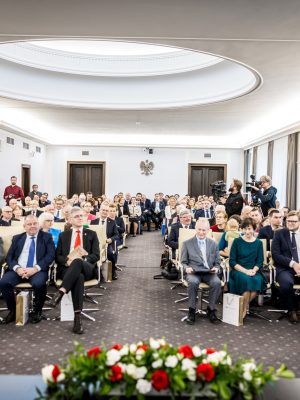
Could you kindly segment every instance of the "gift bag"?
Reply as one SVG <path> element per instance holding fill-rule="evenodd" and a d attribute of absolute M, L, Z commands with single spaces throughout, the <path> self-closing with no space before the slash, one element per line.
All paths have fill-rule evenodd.
<path fill-rule="evenodd" d="M 105 262 L 101 264 L 101 271 L 105 281 L 108 282 L 112 281 L 112 265 L 111 261 L 106 260 Z"/>
<path fill-rule="evenodd" d="M 29 311 L 29 292 L 22 291 L 17 295 L 16 300 L 16 324 L 17 326 L 21 326 L 25 325 L 28 321 Z"/>
<path fill-rule="evenodd" d="M 74 311 L 71 293 L 70 291 L 68 294 L 64 294 L 61 301 L 61 321 L 73 321 L 74 319 Z"/>
<path fill-rule="evenodd" d="M 237 326 L 243 325 L 243 297 L 241 296 L 236 295 L 228 293 L 225 293 L 223 297 L 223 322 Z"/>

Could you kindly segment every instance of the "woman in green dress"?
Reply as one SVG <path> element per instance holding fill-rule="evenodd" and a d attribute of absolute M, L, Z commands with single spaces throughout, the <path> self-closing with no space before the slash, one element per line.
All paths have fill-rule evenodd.
<path fill-rule="evenodd" d="M 230 293 L 241 295 L 244 297 L 243 318 L 246 316 L 248 305 L 256 296 L 264 290 L 264 278 L 261 272 L 263 264 L 263 249 L 262 242 L 254 236 L 256 225 L 254 221 L 250 218 L 245 218 L 241 225 L 244 234 L 242 237 L 234 239 L 231 247 L 230 254 L 229 264 L 231 268 L 228 285 Z"/>

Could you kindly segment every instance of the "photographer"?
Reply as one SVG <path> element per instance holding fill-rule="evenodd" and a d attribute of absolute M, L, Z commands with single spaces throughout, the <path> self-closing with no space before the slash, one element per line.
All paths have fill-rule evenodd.
<path fill-rule="evenodd" d="M 233 179 L 229 189 L 230 194 L 225 203 L 225 207 L 228 218 L 235 214 L 240 215 L 242 210 L 244 201 L 241 193 L 242 183 L 241 181 L 237 179 Z"/>
<path fill-rule="evenodd" d="M 256 192 L 255 194 L 258 199 L 260 199 L 261 203 L 260 205 L 262 210 L 263 215 L 266 216 L 268 215 L 268 210 L 271 208 L 276 208 L 276 196 L 277 190 L 275 187 L 271 186 L 271 178 L 268 176 L 264 175 L 260 177 L 260 186 L 263 190 L 263 192 L 259 191 L 261 190 L 256 186 L 251 186 L 252 190 Z"/>

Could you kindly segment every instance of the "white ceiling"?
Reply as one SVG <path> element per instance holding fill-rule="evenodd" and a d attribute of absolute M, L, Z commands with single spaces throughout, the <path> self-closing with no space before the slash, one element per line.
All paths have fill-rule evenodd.
<path fill-rule="evenodd" d="M 256 142 L 278 134 L 288 128 L 297 129 L 300 121 L 299 105 L 300 101 L 300 2 L 296 0 L 251 0 L 229 0 L 225 2 L 220 0 L 150 0 L 112 0 L 108 2 L 92 0 L 87 3 L 80 0 L 61 0 L 56 2 L 43 2 L 31 0 L 24 2 L 11 0 L 1 7 L 0 22 L 0 42 L 60 38 L 113 39 L 167 45 L 205 52 L 236 61 L 250 67 L 261 75 L 263 82 L 258 89 L 243 97 L 215 104 L 164 110 L 138 110 L 122 111 L 60 107 L 0 98 L 0 120 L 3 126 L 8 126 L 25 134 L 41 138 L 46 142 L 56 143 L 53 139 L 57 134 L 66 143 L 78 144 L 113 145 L 212 147 L 246 147 Z"/>

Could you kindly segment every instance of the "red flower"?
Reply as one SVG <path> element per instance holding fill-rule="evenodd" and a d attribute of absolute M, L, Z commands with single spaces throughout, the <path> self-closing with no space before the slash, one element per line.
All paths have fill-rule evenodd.
<path fill-rule="evenodd" d="M 142 349 L 146 352 L 148 348 L 149 347 L 145 344 L 141 345 L 140 345 L 136 348 L 138 349 Z"/>
<path fill-rule="evenodd" d="M 95 359 L 98 355 L 99 353 L 100 355 L 101 351 L 100 347 L 96 346 L 97 347 L 94 347 L 87 351 L 87 356 L 89 357 L 93 357 Z"/>
<path fill-rule="evenodd" d="M 197 366 L 197 371 L 196 369 L 198 379 L 200 380 L 204 380 L 208 382 L 210 382 L 215 376 L 215 372 L 211 364 L 207 363 L 202 363 Z"/>
<path fill-rule="evenodd" d="M 110 376 L 110 380 L 111 382 L 115 382 L 119 381 L 123 379 L 123 376 L 121 367 L 117 365 L 113 365 L 111 368 L 112 376 Z"/>
<path fill-rule="evenodd" d="M 152 386 L 158 391 L 166 389 L 169 387 L 169 378 L 167 373 L 163 370 L 156 370 L 152 375 Z"/>
<path fill-rule="evenodd" d="M 212 354 L 216 352 L 216 350 L 212 348 L 207 348 L 206 351 L 207 356 L 208 354 Z"/>
<path fill-rule="evenodd" d="M 122 349 L 123 346 L 120 344 L 116 344 L 112 346 L 112 350 L 113 349 L 119 350 Z"/>
<path fill-rule="evenodd" d="M 52 377 L 55 383 L 56 381 L 57 383 L 57 379 L 61 372 L 59 366 L 56 364 L 55 364 L 52 371 Z"/>
<path fill-rule="evenodd" d="M 179 353 L 183 354 L 185 358 L 191 358 L 193 357 L 193 353 L 192 348 L 188 345 L 183 345 L 178 348 Z"/>

